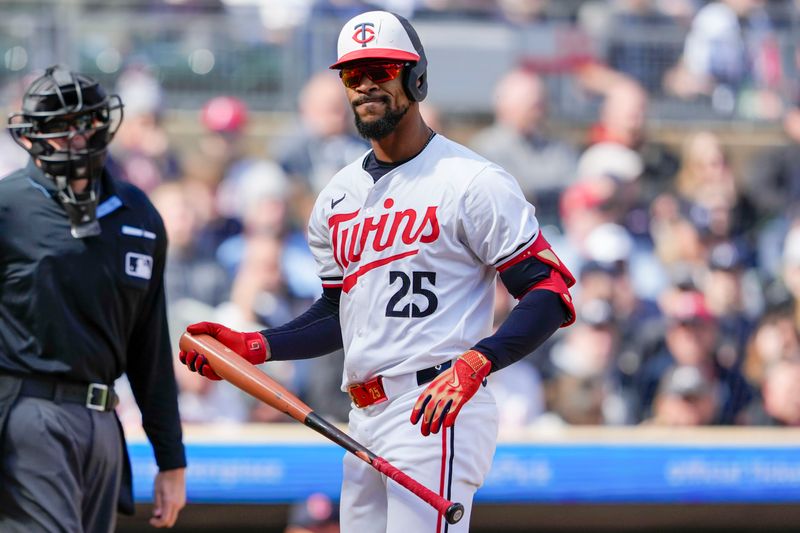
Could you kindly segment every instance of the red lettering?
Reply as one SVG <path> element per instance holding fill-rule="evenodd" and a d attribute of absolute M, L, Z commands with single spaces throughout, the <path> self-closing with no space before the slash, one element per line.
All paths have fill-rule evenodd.
<path fill-rule="evenodd" d="M 357 216 L 360 210 L 356 210 L 355 212 L 338 214 L 331 216 L 328 221 L 329 229 L 330 227 L 332 249 L 334 254 L 334 259 L 341 268 L 345 269 L 348 263 L 345 257 L 344 250 L 346 238 L 346 230 L 343 231 L 340 239 L 340 227 L 343 223 L 353 219 Z"/>
<path fill-rule="evenodd" d="M 413 242 L 410 238 L 411 231 L 416 220 L 416 213 L 413 209 L 409 209 L 402 211 L 398 211 L 394 213 L 394 217 L 388 239 L 389 242 L 393 245 L 397 236 L 398 231 L 403 220 L 407 220 L 403 230 L 402 240 L 406 244 L 412 244 Z"/>
<path fill-rule="evenodd" d="M 359 240 L 359 230 L 361 227 L 361 223 L 357 223 L 352 226 L 352 231 L 350 239 L 350 244 L 347 258 L 351 262 L 356 262 L 360 261 L 361 257 L 361 253 L 363 250 L 363 245 L 356 253 L 356 245 Z"/>
<path fill-rule="evenodd" d="M 420 235 L 427 225 L 429 225 L 431 229 L 429 234 L 420 236 L 420 241 L 424 243 L 429 243 L 438 239 L 440 230 L 436 212 L 438 207 L 432 206 L 427 208 L 425 215 L 417 233 L 414 237 L 416 241 L 416 237 Z"/>
<path fill-rule="evenodd" d="M 418 243 L 430 243 L 436 241 L 441 233 L 437 215 L 438 206 L 427 207 L 418 225 L 418 213 L 413 208 L 383 214 L 378 218 L 368 216 L 346 228 L 344 224 L 356 218 L 361 210 L 331 216 L 328 221 L 331 234 L 331 242 L 335 261 L 344 270 L 352 263 L 360 263 L 364 250 L 371 249 L 377 252 L 382 252 L 394 246 L 397 242 L 398 234 L 402 243 L 408 246 Z M 384 207 L 388 209 L 394 205 L 394 201 L 389 198 L 384 201 Z M 387 228 L 390 215 L 393 217 L 387 236 Z"/>
<path fill-rule="evenodd" d="M 346 251 L 347 239 L 349 231 L 349 228 L 344 228 L 342 232 L 341 242 L 339 244 L 338 256 L 340 261 L 340 265 L 344 269 L 349 266 L 349 262 L 346 256 Z M 336 252 L 336 249 L 333 250 Z"/>
<path fill-rule="evenodd" d="M 378 220 L 377 225 L 372 217 L 366 218 L 364 221 L 364 227 L 361 239 L 362 252 L 366 247 L 366 241 L 369 234 L 374 233 L 374 236 L 372 240 L 372 249 L 376 251 L 382 251 L 390 247 L 393 243 L 393 241 L 387 238 L 385 242 L 381 242 L 384 235 L 389 214 L 385 212 Z"/>

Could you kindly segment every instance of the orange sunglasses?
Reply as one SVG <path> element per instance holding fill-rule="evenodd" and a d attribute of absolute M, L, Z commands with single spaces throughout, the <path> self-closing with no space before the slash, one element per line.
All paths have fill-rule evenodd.
<path fill-rule="evenodd" d="M 344 85 L 348 88 L 354 88 L 358 86 L 364 76 L 365 76 L 375 83 L 384 83 L 395 79 L 402 71 L 405 63 L 370 63 L 355 66 L 342 68 L 340 71 L 340 76 Z"/>

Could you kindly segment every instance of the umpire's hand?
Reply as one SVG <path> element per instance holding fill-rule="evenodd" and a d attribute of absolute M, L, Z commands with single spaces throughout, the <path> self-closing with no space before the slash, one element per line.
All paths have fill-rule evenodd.
<path fill-rule="evenodd" d="M 154 482 L 154 504 L 151 518 L 149 522 L 153 527 L 162 528 L 171 528 L 176 522 L 179 512 L 186 504 L 185 483 L 185 467 L 170 470 L 160 471 L 156 476 Z"/>
<path fill-rule="evenodd" d="M 435 378 L 420 395 L 412 411 L 410 419 L 412 424 L 416 424 L 422 418 L 421 431 L 422 435 L 427 436 L 431 433 L 437 433 L 440 429 L 452 426 L 463 405 L 474 395 L 492 368 L 491 363 L 484 355 L 475 350 L 469 350 L 460 356 L 451 367 Z"/>
<path fill-rule="evenodd" d="M 206 334 L 211 336 L 254 365 L 263 363 L 269 358 L 269 347 L 265 337 L 258 332 L 238 332 L 218 323 L 206 322 L 201 322 L 187 326 L 187 332 L 192 335 Z M 222 379 L 212 369 L 205 356 L 193 350 L 187 351 L 180 350 L 179 355 L 179 360 L 192 371 L 196 372 L 211 380 L 218 380 Z"/>

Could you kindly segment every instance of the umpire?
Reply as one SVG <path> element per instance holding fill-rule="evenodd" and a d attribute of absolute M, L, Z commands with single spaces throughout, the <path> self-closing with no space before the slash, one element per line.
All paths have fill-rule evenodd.
<path fill-rule="evenodd" d="M 130 468 L 123 433 L 114 411 L 117 400 L 112 383 L 124 372 L 128 375 L 159 469 L 154 485 L 153 527 L 171 527 L 185 503 L 185 460 L 166 317 L 163 278 L 167 242 L 161 217 L 139 189 L 114 180 L 104 169 L 107 147 L 122 120 L 122 103 L 117 95 L 109 95 L 92 79 L 56 65 L 32 82 L 23 98 L 22 111 L 9 117 L 9 133 L 33 157 L 26 167 L 0 180 L 0 532 L 109 532 L 115 528 L 117 508 L 128 515 L 133 512 Z"/>

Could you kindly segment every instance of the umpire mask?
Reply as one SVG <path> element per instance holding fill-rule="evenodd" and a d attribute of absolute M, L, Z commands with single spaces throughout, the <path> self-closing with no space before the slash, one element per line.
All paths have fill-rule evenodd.
<path fill-rule="evenodd" d="M 57 198 L 67 212 L 71 225 L 71 232 L 74 238 L 92 237 L 100 234 L 100 226 L 95 215 L 100 193 L 99 187 L 108 147 L 122 120 L 122 103 L 118 95 L 107 95 L 102 87 L 93 79 L 85 75 L 74 73 L 62 66 L 56 65 L 47 69 L 43 75 L 32 82 L 23 97 L 22 111 L 11 115 L 8 121 L 9 130 L 14 140 L 28 152 L 44 172 L 54 180 L 57 188 Z M 72 186 L 76 180 L 86 180 L 87 186 L 78 190 Z"/>

